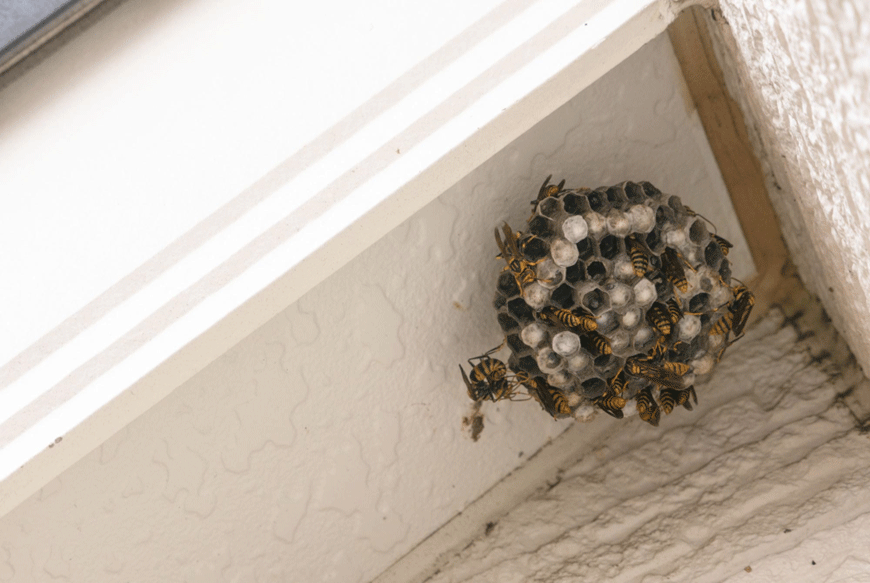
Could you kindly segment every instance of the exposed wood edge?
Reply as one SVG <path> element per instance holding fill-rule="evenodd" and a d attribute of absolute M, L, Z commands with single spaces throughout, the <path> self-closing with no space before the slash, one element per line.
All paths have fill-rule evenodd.
<path fill-rule="evenodd" d="M 705 7 L 693 6 L 681 12 L 668 28 L 668 33 L 687 85 L 729 193 L 758 271 L 757 279 L 749 283 L 757 298 L 755 319 L 764 314 L 770 306 L 781 301 L 799 283 L 781 235 L 780 223 L 769 198 L 762 166 L 750 141 L 743 112 L 728 92 L 722 70 L 717 60 L 704 16 Z"/>

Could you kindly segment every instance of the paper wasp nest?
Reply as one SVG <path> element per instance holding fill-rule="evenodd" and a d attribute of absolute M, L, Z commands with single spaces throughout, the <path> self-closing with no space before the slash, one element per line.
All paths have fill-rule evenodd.
<path fill-rule="evenodd" d="M 560 185 L 549 185 L 549 177 L 542 187 L 525 231 L 517 232 L 505 225 L 495 233 L 505 267 L 498 279 L 494 305 L 511 354 L 505 366 L 487 354 L 469 361 L 473 368 L 470 380 L 466 377 L 469 394 L 474 400 L 510 398 L 524 389 L 555 417 L 590 412 L 589 406 L 619 418 L 636 408 L 642 419 L 657 425 L 661 415 L 680 405 L 690 409 L 696 398 L 694 384 L 707 378 L 729 342 L 729 335 L 740 336 L 755 299 L 743 285 L 732 286 L 730 262 L 726 256 L 731 244 L 709 231 L 709 222 L 683 205 L 678 197 L 666 195 L 647 182 L 626 182 L 607 188 L 566 190 Z"/>

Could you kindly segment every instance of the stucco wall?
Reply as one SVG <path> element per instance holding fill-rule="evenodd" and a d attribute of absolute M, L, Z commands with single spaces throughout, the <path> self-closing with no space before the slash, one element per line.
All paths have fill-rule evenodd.
<path fill-rule="evenodd" d="M 722 60 L 733 91 L 753 120 L 750 130 L 756 139 L 768 173 L 770 197 L 780 217 L 784 237 L 805 284 L 820 297 L 866 372 L 870 369 L 870 324 L 868 313 L 870 281 L 870 103 L 870 4 L 860 0 L 775 0 L 760 2 L 752 0 L 722 0 L 711 24 L 730 57 Z"/>
<path fill-rule="evenodd" d="M 570 102 L 195 377 L 0 521 L 0 581 L 362 581 L 371 579 L 494 484 L 571 422 L 554 422 L 533 403 L 485 405 L 485 430 L 475 443 L 461 423 L 470 406 L 456 364 L 501 342 L 491 305 L 493 284 L 499 270 L 492 230 L 502 218 L 520 225 L 543 178 L 551 172 L 578 186 L 647 179 L 711 218 L 736 246 L 733 253 L 744 277 L 752 269 L 701 126 L 686 100 L 676 62 L 667 39 L 659 38 Z"/>
<path fill-rule="evenodd" d="M 430 583 L 499 583 L 583 581 L 666 583 L 798 583 L 866 581 L 869 565 L 867 552 L 870 503 L 864 493 L 870 474 L 868 435 L 857 428 L 851 411 L 837 397 L 864 380 L 857 367 L 840 361 L 843 353 L 814 325 L 786 318 L 774 310 L 736 346 L 732 347 L 711 381 L 698 388 L 699 404 L 691 414 L 679 408 L 654 429 L 637 421 L 631 429 L 609 439 L 562 472 L 560 481 L 525 501 L 481 533 L 481 537 L 429 579 Z"/>

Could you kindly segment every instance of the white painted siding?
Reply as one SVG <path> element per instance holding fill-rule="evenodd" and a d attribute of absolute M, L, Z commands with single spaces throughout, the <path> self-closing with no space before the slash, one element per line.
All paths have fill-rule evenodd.
<path fill-rule="evenodd" d="M 818 294 L 865 370 L 870 368 L 870 319 L 867 315 L 870 302 L 870 105 L 870 4 L 861 0 L 808 0 L 798 3 L 785 0 L 722 0 L 717 22 L 736 61 L 736 69 L 729 71 L 734 92 L 755 120 L 752 130 L 764 155 L 771 199 L 780 217 L 784 237 L 807 288 Z"/>

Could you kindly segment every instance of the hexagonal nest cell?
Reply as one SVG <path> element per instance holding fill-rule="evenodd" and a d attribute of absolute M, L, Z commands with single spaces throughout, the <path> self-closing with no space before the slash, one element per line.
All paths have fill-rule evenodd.
<path fill-rule="evenodd" d="M 657 425 L 662 415 L 681 405 L 690 410 L 697 400 L 694 384 L 707 379 L 727 347 L 741 335 L 755 299 L 743 284 L 732 285 L 728 252 L 732 244 L 708 230 L 708 222 L 675 197 L 663 193 L 648 182 L 626 182 L 604 189 L 563 189 L 564 182 L 551 186 L 549 176 L 539 191 L 526 231 L 515 232 L 506 224 L 495 234 L 505 268 L 497 280 L 494 306 L 510 352 L 507 365 L 489 355 L 501 347 L 468 361 L 472 368 L 470 378 L 463 373 L 470 397 L 476 401 L 512 398 L 524 389 L 554 418 L 572 415 L 587 418 L 597 409 L 619 418 L 635 408 L 644 421 Z"/>

